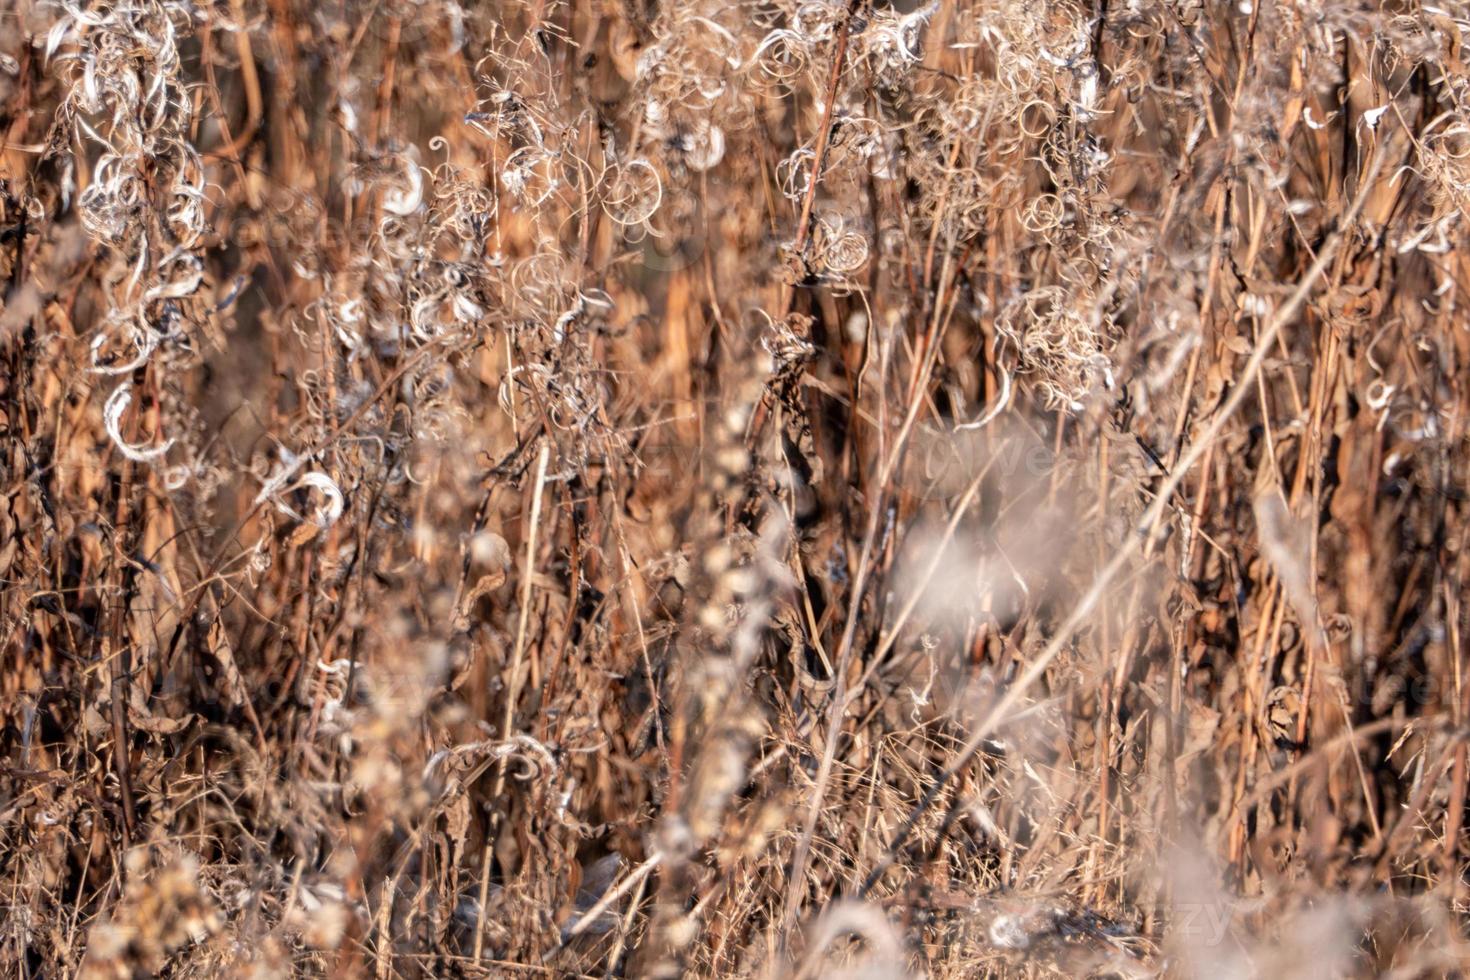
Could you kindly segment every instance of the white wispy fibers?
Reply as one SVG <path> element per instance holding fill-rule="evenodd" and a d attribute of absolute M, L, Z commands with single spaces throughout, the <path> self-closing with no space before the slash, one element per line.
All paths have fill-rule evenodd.
<path fill-rule="evenodd" d="M 342 514 L 344 507 L 344 497 L 337 484 L 323 473 L 311 472 L 302 476 L 294 487 L 314 487 L 325 495 L 327 501 L 318 508 L 311 519 L 322 529 L 330 527 Z"/>
<path fill-rule="evenodd" d="M 159 445 L 150 447 L 142 444 L 133 444 L 127 441 L 121 430 L 122 419 L 132 400 L 132 384 L 124 381 L 109 397 L 104 407 L 104 423 L 107 432 L 122 453 L 129 459 L 139 462 L 149 462 L 165 454 L 175 441 L 171 437 Z"/>
<path fill-rule="evenodd" d="M 339 519 L 345 509 L 345 496 L 336 482 L 321 471 L 309 471 L 291 483 L 291 479 L 311 460 L 308 456 L 298 455 L 282 446 L 278 449 L 280 460 L 269 476 L 265 478 L 261 489 L 253 501 L 253 507 L 269 501 L 282 513 L 302 522 L 309 519 L 298 513 L 282 499 L 282 495 L 301 488 L 313 488 L 322 493 L 326 501 L 318 506 L 309 520 L 320 528 L 327 529 Z"/>
<path fill-rule="evenodd" d="M 410 154 L 401 154 L 397 162 L 400 168 L 402 180 L 389 185 L 383 197 L 383 208 L 393 214 L 404 217 L 414 214 L 424 202 L 424 182 L 421 170 Z"/>
<path fill-rule="evenodd" d="M 91 369 L 93 373 L 105 375 L 119 375 L 128 374 L 146 363 L 158 346 L 159 338 L 155 332 L 144 327 L 135 327 L 129 331 L 127 339 L 135 348 L 134 356 L 120 363 L 104 364 L 98 359 L 103 347 L 110 338 L 106 331 L 99 333 L 90 344 Z"/>

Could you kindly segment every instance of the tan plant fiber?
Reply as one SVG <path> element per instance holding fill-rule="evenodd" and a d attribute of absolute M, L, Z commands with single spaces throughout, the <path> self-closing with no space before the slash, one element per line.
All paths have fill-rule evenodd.
<path fill-rule="evenodd" d="M 0 27 L 0 977 L 690 977 L 1457 977 L 1470 968 L 1470 623 L 1467 619 L 1470 215 L 1470 9 L 1464 3 L 881 0 L 548 0 L 309 3 L 292 0 L 6 0 Z"/>

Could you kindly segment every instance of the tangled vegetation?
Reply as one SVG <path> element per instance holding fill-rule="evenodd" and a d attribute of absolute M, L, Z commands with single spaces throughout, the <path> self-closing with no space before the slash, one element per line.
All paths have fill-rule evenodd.
<path fill-rule="evenodd" d="M 1470 6 L 1455 0 L 679 0 L 0 0 L 0 974 L 17 977 L 504 977 L 1451 976 L 1470 966 L 1469 677 L 1470 321 L 1458 303 L 1470 272 Z"/>

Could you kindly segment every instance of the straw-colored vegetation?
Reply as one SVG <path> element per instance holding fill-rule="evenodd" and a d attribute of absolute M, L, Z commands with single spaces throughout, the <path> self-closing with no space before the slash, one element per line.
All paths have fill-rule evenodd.
<path fill-rule="evenodd" d="M 1467 798 L 1470 334 L 1470 13 L 1461 2 L 1051 0 L 524 0 L 0 0 L 0 974 L 9 977 L 504 977 L 1447 976 L 1470 964 Z"/>

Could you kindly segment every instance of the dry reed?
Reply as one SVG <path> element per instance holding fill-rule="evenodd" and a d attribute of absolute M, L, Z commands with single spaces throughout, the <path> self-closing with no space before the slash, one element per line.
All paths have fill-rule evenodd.
<path fill-rule="evenodd" d="M 1470 703 L 1466 595 L 1470 324 L 1459 304 L 1470 232 L 1470 7 L 1462 3 L 866 0 L 299 3 L 294 0 L 10 0 L 0 8 L 0 963 L 5 976 L 493 977 L 1452 976 L 1470 967 Z"/>

